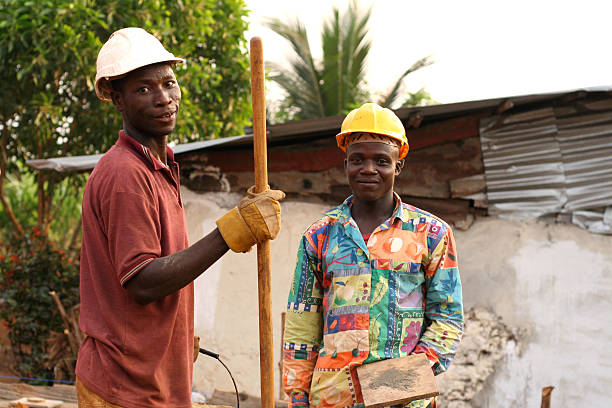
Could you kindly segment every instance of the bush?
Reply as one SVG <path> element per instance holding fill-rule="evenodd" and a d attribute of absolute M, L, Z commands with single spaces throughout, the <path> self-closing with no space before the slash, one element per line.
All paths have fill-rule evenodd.
<path fill-rule="evenodd" d="M 32 231 L 20 237 L 14 237 L 9 240 L 1 251 L 0 258 L 0 318 L 6 322 L 12 352 L 15 358 L 15 370 L 22 376 L 49 379 L 53 378 L 52 370 L 43 366 L 48 346 L 47 342 L 52 332 L 63 332 L 64 328 L 62 319 L 49 293 L 55 290 L 67 309 L 79 303 L 78 282 L 78 260 L 72 259 L 59 249 L 36 227 Z"/>

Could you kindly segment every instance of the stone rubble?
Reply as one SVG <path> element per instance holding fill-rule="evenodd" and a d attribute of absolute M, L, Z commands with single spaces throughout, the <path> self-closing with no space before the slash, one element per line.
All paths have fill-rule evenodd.
<path fill-rule="evenodd" d="M 500 317 L 482 308 L 473 308 L 465 312 L 465 328 L 463 338 L 457 354 L 448 371 L 438 376 L 437 381 L 441 394 L 438 398 L 438 406 L 448 408 L 471 408 L 473 398 L 483 389 L 488 378 L 494 373 L 500 362 L 504 357 L 509 342 L 517 342 L 517 338 L 512 332 L 502 321 Z"/>

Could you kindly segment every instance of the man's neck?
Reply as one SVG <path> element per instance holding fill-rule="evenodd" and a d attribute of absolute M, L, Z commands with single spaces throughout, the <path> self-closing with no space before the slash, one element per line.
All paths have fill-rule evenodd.
<path fill-rule="evenodd" d="M 395 208 L 395 202 L 392 190 L 390 194 L 375 201 L 365 201 L 361 200 L 357 197 L 354 197 L 351 209 L 351 216 L 356 222 L 361 232 L 365 234 L 369 234 L 392 215 Z"/>
<path fill-rule="evenodd" d="M 166 150 L 168 135 L 154 136 L 148 136 L 144 135 L 140 132 L 124 127 L 124 131 L 131 137 L 143 145 L 149 148 L 152 154 L 163 164 L 167 164 L 167 154 Z"/>

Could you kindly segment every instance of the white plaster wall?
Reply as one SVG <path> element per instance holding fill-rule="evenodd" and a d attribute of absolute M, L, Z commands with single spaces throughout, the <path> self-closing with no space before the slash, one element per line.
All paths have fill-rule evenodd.
<path fill-rule="evenodd" d="M 485 306 L 501 316 L 506 324 L 518 334 L 518 347 L 510 342 L 502 363 L 489 380 L 483 391 L 472 402 L 473 407 L 539 407 L 543 386 L 555 386 L 552 396 L 552 407 L 612 407 L 612 326 L 608 311 L 612 309 L 612 237 L 592 234 L 571 225 L 546 223 L 533 221 L 519 223 L 490 218 L 477 221 L 467 232 L 456 232 L 465 306 Z"/>
<path fill-rule="evenodd" d="M 592 234 L 570 225 L 552 225 L 541 222 L 515 222 L 486 217 L 476 221 L 468 231 L 455 231 L 466 307 L 478 306 L 485 307 L 503 318 L 505 324 L 518 334 L 518 346 L 508 348 L 498 369 L 489 379 L 484 389 L 473 401 L 473 407 L 538 407 L 543 386 L 552 385 L 556 387 L 552 395 L 553 406 L 564 407 L 579 406 L 612 407 L 612 348 L 612 323 L 608 313 L 612 308 L 612 237 Z M 196 334 L 200 336 L 202 346 L 218 353 L 231 370 L 241 391 L 259 395 L 260 390 L 259 373 L 258 312 L 256 256 L 254 251 L 247 254 L 229 253 L 196 280 Z M 283 201 L 283 226 L 280 235 L 272 244 L 272 279 L 275 368 L 280 356 L 280 317 L 285 308 L 299 238 L 307 226 L 330 206 L 324 204 Z M 220 193 L 197 194 L 183 189 L 190 241 L 194 242 L 212 229 L 215 220 L 238 202 L 240 196 Z M 194 369 L 194 389 L 207 394 L 216 388 L 232 390 L 232 383 L 222 366 L 211 358 L 200 356 Z M 275 386 L 279 384 L 278 369 L 275 375 Z"/>
<path fill-rule="evenodd" d="M 260 395 L 259 366 L 259 340 L 257 270 L 256 252 L 254 248 L 249 254 L 238 254 L 229 252 L 196 280 L 195 285 L 196 306 L 195 315 L 195 334 L 201 337 L 201 346 L 217 353 L 232 372 L 240 391 Z M 299 238 L 304 231 L 328 206 L 318 203 L 301 203 L 285 201 L 281 204 L 283 215 L 282 233 L 271 243 L 272 297 L 274 336 L 275 396 L 279 393 L 278 363 L 280 358 L 281 314 L 286 308 L 287 296 L 295 262 Z M 189 240 L 193 243 L 214 229 L 215 221 L 239 202 L 241 195 L 218 193 L 196 194 L 183 187 L 182 191 L 188 225 Z M 216 388 L 233 390 L 231 379 L 220 363 L 209 357 L 200 355 L 194 366 L 194 390 L 207 394 Z"/>

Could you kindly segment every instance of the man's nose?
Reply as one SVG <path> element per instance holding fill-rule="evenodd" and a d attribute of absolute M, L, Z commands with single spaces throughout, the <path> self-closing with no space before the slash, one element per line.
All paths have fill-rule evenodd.
<path fill-rule="evenodd" d="M 376 168 L 374 162 L 371 160 L 365 160 L 363 163 L 362 171 L 365 172 L 371 173 L 372 172 L 376 172 Z"/>
<path fill-rule="evenodd" d="M 172 100 L 169 90 L 161 88 L 158 92 L 157 91 L 155 97 L 156 95 L 155 103 L 156 105 L 161 106 L 169 104 Z"/>

